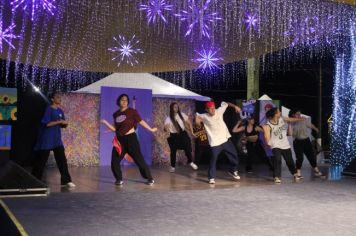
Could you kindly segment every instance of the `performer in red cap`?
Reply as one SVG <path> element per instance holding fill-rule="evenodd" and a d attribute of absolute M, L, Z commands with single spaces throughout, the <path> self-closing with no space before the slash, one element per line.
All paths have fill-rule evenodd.
<path fill-rule="evenodd" d="M 238 157 L 236 149 L 230 139 L 231 136 L 227 127 L 223 119 L 223 115 L 227 108 L 229 106 L 234 108 L 236 112 L 240 112 L 241 108 L 231 103 L 222 102 L 220 107 L 216 109 L 214 102 L 211 101 L 206 103 L 206 109 L 207 113 L 202 114 L 196 113 L 196 122 L 198 123 L 203 122 L 205 128 L 208 135 L 208 139 L 212 154 L 208 171 L 209 184 L 215 184 L 216 168 L 216 162 L 218 157 L 220 153 L 224 152 L 228 158 L 231 164 L 230 169 L 228 173 L 236 180 L 240 180 L 240 177 L 237 170 L 238 166 Z"/>

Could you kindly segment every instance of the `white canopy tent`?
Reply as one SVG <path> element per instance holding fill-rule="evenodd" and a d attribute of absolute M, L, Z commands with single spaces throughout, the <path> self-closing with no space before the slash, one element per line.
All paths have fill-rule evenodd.
<path fill-rule="evenodd" d="M 74 92 L 101 94 L 101 86 L 110 87 L 130 88 L 143 89 L 152 89 L 152 97 L 182 98 L 187 99 L 193 99 L 199 101 L 210 101 L 209 97 L 202 96 L 198 94 L 161 79 L 160 78 L 148 73 L 114 73 L 98 81 L 80 89 Z"/>

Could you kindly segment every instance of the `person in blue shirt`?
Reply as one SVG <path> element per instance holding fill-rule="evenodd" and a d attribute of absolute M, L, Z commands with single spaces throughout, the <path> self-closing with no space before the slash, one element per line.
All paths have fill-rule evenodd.
<path fill-rule="evenodd" d="M 61 185 L 71 188 L 75 188 L 75 185 L 72 181 L 68 169 L 67 160 L 65 155 L 65 151 L 61 136 L 61 129 L 67 127 L 69 123 L 65 120 L 64 111 L 60 108 L 61 104 L 61 99 L 58 93 L 54 93 L 49 96 L 51 101 L 51 105 L 47 107 L 44 116 L 42 117 L 40 130 L 37 142 L 35 146 L 35 150 L 38 151 L 39 155 L 34 161 L 32 173 L 35 177 L 41 180 L 42 178 L 43 172 L 51 150 L 53 151 L 56 162 L 61 175 Z"/>

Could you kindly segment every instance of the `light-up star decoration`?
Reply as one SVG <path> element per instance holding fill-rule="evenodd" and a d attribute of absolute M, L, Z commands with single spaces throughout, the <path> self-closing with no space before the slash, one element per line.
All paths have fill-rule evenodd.
<path fill-rule="evenodd" d="M 217 12 L 209 12 L 209 5 L 211 1 L 212 0 L 206 0 L 205 4 L 201 7 L 197 6 L 195 0 L 189 0 L 188 5 L 189 3 L 189 10 L 182 10 L 181 13 L 175 14 L 175 15 L 181 22 L 187 21 L 189 25 L 185 35 L 186 36 L 190 35 L 195 27 L 200 29 L 200 31 L 201 35 L 206 36 L 204 37 L 210 38 L 210 24 L 222 19 L 223 18 L 219 17 Z"/>
<path fill-rule="evenodd" d="M 11 42 L 11 40 L 16 38 L 19 36 L 17 36 L 13 33 L 13 29 L 17 26 L 13 23 L 7 28 L 3 30 L 3 23 L 1 19 L 0 21 L 0 52 L 4 51 L 3 50 L 3 41 L 5 41 L 11 48 L 15 49 L 14 45 Z"/>
<path fill-rule="evenodd" d="M 201 51 L 194 51 L 198 54 L 198 58 L 191 60 L 194 62 L 199 63 L 199 64 L 198 68 L 201 69 L 205 70 L 207 69 L 212 70 L 216 68 L 218 68 L 217 62 L 221 61 L 224 59 L 220 57 L 217 57 L 217 54 L 219 50 L 213 49 L 215 48 L 205 49 L 203 46 Z"/>
<path fill-rule="evenodd" d="M 132 36 L 131 40 L 127 40 L 124 36 L 119 35 L 119 38 L 114 37 L 113 39 L 119 44 L 119 46 L 110 48 L 108 50 L 119 54 L 111 60 L 115 60 L 119 58 L 118 67 L 120 66 L 122 62 L 126 62 L 126 63 L 131 65 L 132 66 L 136 64 L 138 64 L 138 60 L 135 59 L 136 54 L 143 54 L 144 52 L 140 49 L 135 47 L 139 42 L 140 41 L 135 39 L 135 35 Z"/>
<path fill-rule="evenodd" d="M 139 10 L 141 11 L 145 11 L 147 15 L 147 21 L 149 25 L 151 22 L 155 23 L 156 19 L 159 18 L 163 20 L 166 24 L 167 21 L 163 14 L 165 10 L 166 11 L 171 11 L 173 6 L 168 4 L 166 1 L 167 0 L 149 0 L 148 4 L 147 5 L 143 4 L 140 5 Z"/>
<path fill-rule="evenodd" d="M 42 8 L 47 11 L 52 15 L 54 15 L 54 10 L 55 12 L 56 7 L 54 4 L 55 0 L 12 0 L 11 3 L 13 12 L 18 8 L 22 6 L 23 10 L 26 11 L 29 9 L 31 12 L 31 19 L 33 22 L 36 12 L 41 8 Z"/>
<path fill-rule="evenodd" d="M 253 30 L 257 30 L 257 22 L 258 24 L 257 14 L 252 14 L 246 13 L 245 23 L 247 24 L 246 28 L 246 32 L 253 29 Z"/>

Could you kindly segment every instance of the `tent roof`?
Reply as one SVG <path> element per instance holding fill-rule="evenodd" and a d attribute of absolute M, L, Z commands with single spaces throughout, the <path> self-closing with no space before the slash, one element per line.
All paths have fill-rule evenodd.
<path fill-rule="evenodd" d="M 273 100 L 267 95 L 265 94 L 261 96 L 258 100 Z"/>
<path fill-rule="evenodd" d="M 80 89 L 75 92 L 87 93 L 91 93 L 100 94 L 102 86 L 109 87 L 132 88 L 143 89 L 151 89 L 153 97 L 183 98 L 188 99 L 192 99 L 200 101 L 208 101 L 211 99 L 209 97 L 205 97 L 193 92 L 166 81 L 160 78 L 148 73 L 114 73 L 98 81 Z"/>

